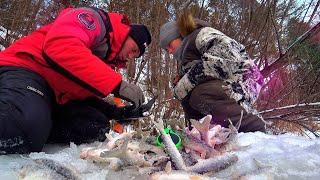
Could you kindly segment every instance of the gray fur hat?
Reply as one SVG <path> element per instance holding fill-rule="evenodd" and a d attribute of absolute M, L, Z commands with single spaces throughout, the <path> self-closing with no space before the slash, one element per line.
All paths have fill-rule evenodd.
<path fill-rule="evenodd" d="M 180 35 L 178 27 L 176 21 L 170 21 L 172 22 L 168 22 L 162 25 L 160 29 L 160 33 L 159 37 L 160 43 L 160 47 L 165 49 L 167 46 L 171 41 L 180 37 Z"/>

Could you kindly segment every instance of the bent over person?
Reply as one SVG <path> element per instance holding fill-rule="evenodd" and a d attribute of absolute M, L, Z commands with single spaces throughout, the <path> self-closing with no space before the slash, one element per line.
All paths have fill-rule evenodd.
<path fill-rule="evenodd" d="M 160 32 L 160 46 L 173 56 L 178 62 L 178 77 L 174 84 L 174 94 L 176 98 L 180 100 L 184 110 L 186 119 L 199 119 L 210 113 L 213 117 L 212 123 L 221 125 L 225 127 L 229 125 L 228 118 L 232 121 L 234 125 L 241 119 L 241 113 L 243 112 L 242 122 L 239 131 L 247 132 L 250 131 L 265 131 L 265 126 L 264 121 L 254 114 L 258 112 L 252 107 L 260 91 L 263 80 L 261 73 L 251 59 L 247 56 L 244 46 L 221 32 L 211 27 L 205 22 L 198 19 L 194 19 L 190 14 L 185 13 L 176 21 L 168 22 L 161 27 Z"/>
<path fill-rule="evenodd" d="M 49 139 L 60 142 L 73 141 L 77 143 L 86 142 L 91 139 L 97 139 L 104 137 L 110 113 L 101 104 L 101 99 L 112 93 L 116 96 L 132 103 L 131 110 L 139 108 L 144 99 L 142 91 L 139 87 L 122 80 L 122 75 L 116 72 L 115 68 L 126 68 L 126 63 L 144 54 L 146 46 L 150 44 L 151 38 L 149 31 L 146 26 L 138 24 L 130 24 L 127 16 L 117 13 L 108 13 L 96 8 L 67 8 L 60 13 L 54 22 L 36 30 L 31 34 L 18 40 L 0 54 L 0 153 L 25 153 L 33 151 L 41 151 L 44 145 Z"/>

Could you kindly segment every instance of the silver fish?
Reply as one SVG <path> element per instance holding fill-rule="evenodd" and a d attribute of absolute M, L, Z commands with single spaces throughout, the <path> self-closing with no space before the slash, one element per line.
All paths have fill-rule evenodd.
<path fill-rule="evenodd" d="M 121 140 L 126 139 L 132 139 L 133 135 L 137 133 L 134 131 L 132 132 L 126 132 L 122 133 L 119 135 L 115 137 L 114 137 L 110 134 L 106 133 L 105 136 L 107 137 L 108 141 L 105 147 L 106 148 L 109 150 L 110 150 L 117 146 L 117 143 L 121 142 Z"/>
<path fill-rule="evenodd" d="M 191 172 L 184 171 L 178 170 L 174 170 L 169 173 L 163 172 L 163 171 L 152 174 L 150 179 L 153 180 L 205 180 L 214 179 L 207 176 L 202 175 Z"/>
<path fill-rule="evenodd" d="M 223 142 L 215 147 L 216 150 L 222 153 L 227 152 L 234 151 L 245 150 L 250 146 L 241 146 L 237 145 L 237 140 L 238 130 L 241 124 L 241 118 L 239 122 L 236 125 L 236 126 L 233 125 L 230 119 L 229 118 L 230 125 L 229 123 L 229 128 L 227 128 L 222 132 L 220 133 L 221 137 L 219 137 Z"/>
<path fill-rule="evenodd" d="M 129 140 L 125 140 L 124 144 L 118 149 L 114 149 L 110 151 L 104 151 L 100 153 L 100 157 L 103 158 L 119 158 L 124 164 L 124 166 L 128 166 L 133 165 L 140 167 L 149 167 L 153 165 L 145 159 L 143 154 L 139 153 L 138 149 L 135 148 L 133 149 L 128 148 L 128 146 Z"/>
<path fill-rule="evenodd" d="M 156 172 L 162 171 L 163 169 L 163 167 L 162 167 L 156 166 L 158 167 L 151 167 L 139 168 L 138 170 L 140 174 L 148 175 L 152 174 Z"/>
<path fill-rule="evenodd" d="M 19 179 L 48 179 L 53 180 L 57 179 L 66 180 L 80 180 L 81 178 L 76 171 L 69 168 L 53 160 L 49 159 L 41 158 L 43 159 L 36 159 L 34 160 L 35 164 L 29 164 L 23 167 L 19 173 Z"/>
<path fill-rule="evenodd" d="M 217 172 L 228 167 L 232 165 L 236 162 L 238 161 L 238 157 L 234 154 L 227 154 L 225 155 L 216 157 L 203 160 L 199 160 L 196 164 L 187 168 L 187 170 L 195 173 L 199 173 L 201 174 L 209 172 Z"/>
<path fill-rule="evenodd" d="M 210 128 L 210 123 L 212 119 L 212 116 L 210 115 L 206 115 L 208 116 L 203 117 L 201 120 L 197 121 L 193 119 L 190 120 L 193 126 L 200 132 L 201 138 L 203 140 L 206 142 L 208 142 L 208 132 Z M 202 123 L 199 122 L 202 121 Z"/>
<path fill-rule="evenodd" d="M 154 166 L 158 166 L 162 164 L 168 162 L 169 158 L 162 148 L 146 143 L 146 139 L 134 139 L 130 136 L 126 136 L 128 137 L 123 137 L 117 140 L 114 144 L 113 149 L 106 148 L 105 144 L 96 148 L 93 147 L 85 148 L 81 151 L 80 157 L 83 159 L 90 160 L 96 163 L 100 163 L 108 165 L 108 168 L 117 171 L 126 166 L 135 166 L 140 168 Z"/>
<path fill-rule="evenodd" d="M 173 142 L 170 135 L 165 133 L 164 130 L 163 120 L 162 122 L 161 118 L 158 123 L 156 122 L 154 122 L 154 123 L 159 131 L 160 131 L 163 142 L 168 153 L 175 166 L 178 170 L 186 170 L 186 166 L 180 153 Z"/>
<path fill-rule="evenodd" d="M 197 152 L 200 153 L 200 157 L 203 159 L 211 157 L 218 155 L 218 152 L 213 148 L 206 144 L 204 141 L 200 140 L 193 136 L 183 131 L 185 130 L 180 130 L 178 131 L 181 136 L 182 139 L 184 143 L 183 144 L 184 147 Z"/>

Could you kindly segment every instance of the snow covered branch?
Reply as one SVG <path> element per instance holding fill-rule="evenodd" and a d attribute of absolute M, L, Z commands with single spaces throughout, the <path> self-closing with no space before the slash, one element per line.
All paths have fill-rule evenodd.
<path fill-rule="evenodd" d="M 260 113 L 258 114 L 262 114 L 275 111 L 276 110 L 288 109 L 293 108 L 299 107 L 312 106 L 320 106 L 320 102 L 315 102 L 313 103 L 305 103 L 292 105 L 281 107 L 271 109 L 258 112 Z"/>

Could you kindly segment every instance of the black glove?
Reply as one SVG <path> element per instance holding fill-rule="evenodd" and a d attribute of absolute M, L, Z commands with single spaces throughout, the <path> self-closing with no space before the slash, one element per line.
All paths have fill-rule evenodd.
<path fill-rule="evenodd" d="M 140 87 L 134 84 L 131 84 L 125 81 L 122 81 L 118 87 L 113 91 L 113 93 L 115 96 L 132 103 L 132 110 L 137 110 L 144 102 L 144 96 L 142 91 Z"/>
<path fill-rule="evenodd" d="M 149 111 L 150 111 L 158 96 L 153 97 L 149 102 L 148 100 L 148 103 L 141 105 L 140 108 L 139 108 L 135 110 L 131 110 L 129 107 L 129 109 L 125 107 L 123 109 L 124 119 L 129 118 L 138 118 L 146 116 L 147 116 L 149 115 L 146 115 L 150 113 Z M 145 112 L 146 114 L 144 114 Z"/>

